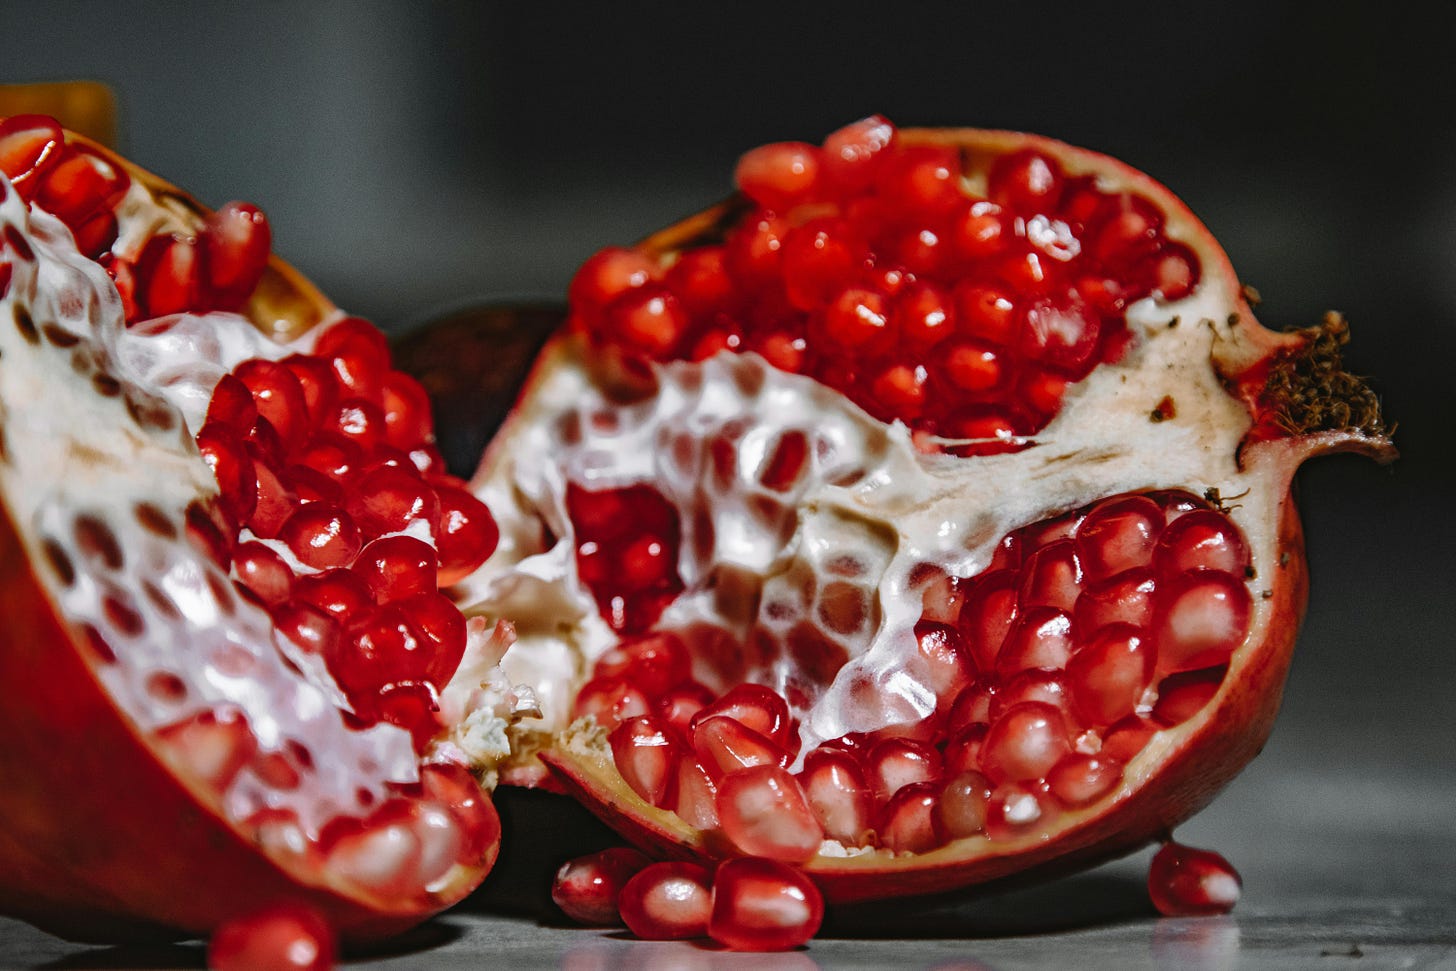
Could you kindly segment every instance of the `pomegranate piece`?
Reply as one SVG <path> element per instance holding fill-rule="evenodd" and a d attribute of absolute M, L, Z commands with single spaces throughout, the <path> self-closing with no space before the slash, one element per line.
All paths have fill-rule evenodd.
<path fill-rule="evenodd" d="M 619 898 L 627 882 L 651 863 L 650 859 L 639 851 L 625 847 L 614 847 L 566 862 L 557 871 L 551 889 L 552 900 L 569 918 L 583 925 L 607 927 L 620 925 Z"/>
<path fill-rule="evenodd" d="M 1211 851 L 1193 848 L 1169 841 L 1155 853 L 1150 865 L 1148 880 L 1149 895 L 1157 911 L 1165 916 L 1195 916 L 1227 913 L 1234 907 L 1241 893 L 1242 881 L 1238 874 L 1225 858 Z"/>
<path fill-rule="evenodd" d="M 706 936 L 713 901 L 710 871 L 702 865 L 684 862 L 662 862 L 648 866 L 632 877 L 622 889 L 619 902 L 621 919 L 634 934 L 645 940 L 679 940 Z"/>
<path fill-rule="evenodd" d="M 628 247 L 607 246 L 572 281 L 568 314 L 474 482 L 519 546 L 486 566 L 495 588 L 559 591 L 543 625 L 573 611 L 569 640 L 590 646 L 560 716 L 593 708 L 610 732 L 617 698 L 668 717 L 691 749 L 677 769 L 675 798 L 642 800 L 606 746 L 580 736 L 541 755 L 563 785 L 635 843 L 676 858 L 751 852 L 791 860 L 833 900 L 949 890 L 1144 845 L 1205 804 L 1270 732 L 1307 579 L 1289 485 L 1301 461 L 1332 450 L 1393 456 L 1372 394 L 1339 368 L 1343 320 L 1280 334 L 1261 328 L 1226 257 L 1195 217 L 1161 185 L 1109 158 L 1038 137 L 1004 132 L 901 131 L 878 116 L 834 132 L 820 144 L 778 142 L 743 156 L 734 199 Z M 788 825 L 804 815 L 748 784 L 788 774 L 826 842 L 815 852 L 742 833 L 750 793 Z M 681 643 L 686 660 L 633 667 L 639 637 Z M 485 594 L 471 609 L 494 615 L 521 601 Z"/>
<path fill-rule="evenodd" d="M 803 873 L 777 861 L 747 857 L 724 860 L 713 876 L 711 916 L 707 928 L 709 936 L 730 949 L 742 951 L 781 951 L 803 946 L 815 935 L 823 919 L 824 905 L 820 891 Z"/>
<path fill-rule="evenodd" d="M 335 966 L 336 947 L 333 933 L 324 918 L 314 909 L 285 905 L 251 913 L 228 921 L 219 927 L 208 942 L 207 955 L 208 966 L 219 971 L 328 971 Z"/>
<path fill-rule="evenodd" d="M 485 504 L 434 465 L 433 432 L 414 380 L 394 373 L 383 335 L 363 321 L 343 315 L 271 252 L 269 225 L 256 206 L 233 202 L 211 213 L 174 187 L 43 117 L 0 119 L 0 295 L 0 388 L 7 445 L 24 456 L 0 464 L 0 529 L 11 623 L 0 659 L 6 694 L 0 728 L 17 740 L 7 755 L 35 784 L 0 793 L 0 824 L 16 838 L 0 856 L 0 909 L 70 937 L 211 936 L 217 966 L 323 966 L 332 963 L 332 937 L 361 943 L 401 932 L 464 897 L 493 865 L 500 823 L 479 782 L 502 756 L 468 755 L 455 729 L 472 714 L 510 725 L 533 704 L 495 669 L 511 629 L 475 629 L 437 586 L 491 556 L 498 534 Z M 96 786 L 116 794 L 104 819 L 82 812 Z M 469 688 L 447 690 L 469 652 Z M 317 912 L 328 926 L 317 934 L 298 913 Z M 77 754 L 62 765 L 44 753 L 60 746 Z M 356 429 L 336 420 L 347 408 L 364 416 Z M 286 900 L 293 916 L 256 916 Z"/>

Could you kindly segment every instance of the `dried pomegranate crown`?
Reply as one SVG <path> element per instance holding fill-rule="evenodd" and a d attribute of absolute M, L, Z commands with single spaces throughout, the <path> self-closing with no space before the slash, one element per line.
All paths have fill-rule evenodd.
<path fill-rule="evenodd" d="M 426 395 L 366 322 L 345 316 L 275 256 L 261 211 L 235 202 L 215 212 L 41 116 L 0 122 L 0 406 L 4 409 L 0 543 L 12 632 L 0 657 L 0 767 L 26 784 L 0 792 L 0 907 L 63 933 L 104 938 L 139 926 L 205 933 L 248 911 L 239 928 L 318 923 L 266 909 L 280 901 L 319 911 L 350 939 L 378 938 L 455 902 L 494 861 L 499 825 L 480 781 L 565 787 L 651 855 L 698 861 L 649 867 L 624 884 L 621 914 L 641 934 L 703 934 L 740 948 L 790 947 L 811 935 L 830 902 L 942 890 L 1085 863 L 1166 836 L 1255 754 L 1271 726 L 1305 594 L 1304 561 L 1288 484 L 1300 461 L 1336 449 L 1391 455 L 1372 395 L 1338 366 L 1343 321 L 1281 335 L 1260 328 L 1225 256 L 1189 211 L 1161 186 L 1109 158 L 1033 136 L 985 131 L 903 131 L 875 116 L 811 144 L 765 145 L 742 158 L 736 197 L 632 247 L 608 247 L 572 281 L 570 318 L 541 354 L 517 406 L 468 484 L 442 469 Z M 1196 886 L 1225 901 L 1233 884 L 1205 860 L 1169 850 L 1155 899 L 1176 910 Z M 113 809 L 98 821 L 87 797 L 113 792 Z M 658 909 L 664 894 L 692 902 L 690 914 Z"/>

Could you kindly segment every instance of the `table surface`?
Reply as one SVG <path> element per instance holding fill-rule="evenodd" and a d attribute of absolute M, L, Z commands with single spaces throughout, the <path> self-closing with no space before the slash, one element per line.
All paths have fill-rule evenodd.
<path fill-rule="evenodd" d="M 731 954 L 688 943 L 639 942 L 624 932 L 567 928 L 542 913 L 501 914 L 499 901 L 527 898 L 511 882 L 522 861 L 507 864 L 481 894 L 402 940 L 392 952 L 348 961 L 349 968 L 429 968 L 708 969 L 919 968 L 940 971 L 1008 971 L 1025 968 L 1316 969 L 1456 968 L 1456 839 L 1450 829 L 1451 783 L 1445 738 L 1427 738 L 1439 772 L 1365 756 L 1341 742 L 1340 728 L 1294 721 L 1276 733 L 1265 753 L 1204 813 L 1178 831 L 1180 841 L 1220 849 L 1244 875 L 1244 897 L 1231 915 L 1215 918 L 1160 919 L 1152 914 L 1142 883 L 1149 851 L 1053 883 L 884 917 L 856 915 L 852 931 L 831 927 L 805 950 L 775 955 Z M 196 942 L 158 947 L 90 947 L 64 942 L 19 922 L 0 919 L 0 968 L 190 968 L 203 966 L 203 948 Z M 530 805 L 523 812 L 543 832 L 564 823 Z M 1355 761 L 1328 758 L 1335 747 Z"/>

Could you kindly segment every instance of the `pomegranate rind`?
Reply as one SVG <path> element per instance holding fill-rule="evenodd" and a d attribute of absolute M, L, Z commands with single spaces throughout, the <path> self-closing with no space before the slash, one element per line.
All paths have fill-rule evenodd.
<path fill-rule="evenodd" d="M 1395 454 L 1378 421 L 1353 427 L 1306 428 L 1270 438 L 1248 436 L 1229 448 L 1238 484 L 1254 483 L 1257 494 L 1230 499 L 1225 511 L 1249 534 L 1258 578 L 1249 582 L 1256 603 L 1249 633 L 1233 656 L 1215 697 L 1189 721 L 1155 733 L 1127 767 L 1120 787 L 1086 807 L 1057 811 L 1054 822 L 1020 836 L 964 838 L 920 855 L 828 845 L 804 866 L 833 903 L 943 892 L 994 881 L 1051 875 L 1127 853 L 1160 838 L 1203 807 L 1257 754 L 1272 729 L 1307 595 L 1307 577 L 1300 523 L 1289 491 L 1295 468 L 1314 455 L 1351 450 L 1387 462 Z M 1280 403 L 1263 399 L 1249 379 L 1272 359 L 1297 357 L 1322 331 L 1276 333 L 1261 327 L 1226 255 L 1187 207 L 1157 181 L 1105 155 L 1014 131 L 903 130 L 903 143 L 955 145 L 973 169 L 985 173 L 989 159 L 1029 147 L 1055 158 L 1069 174 L 1093 174 L 1112 191 L 1132 191 L 1151 199 L 1164 213 L 1169 236 L 1194 249 L 1203 269 L 1198 291 L 1221 310 L 1216 319 L 1187 322 L 1212 333 L 1206 366 L 1212 395 L 1232 397 L 1266 427 L 1262 410 Z M 622 784 L 608 752 L 593 746 L 590 732 L 575 731 L 539 755 L 564 787 L 636 846 L 661 857 L 716 858 L 733 852 L 719 832 L 698 832 L 671 813 L 647 805 Z M 717 238 L 745 209 L 736 197 L 648 237 L 640 247 L 662 257 Z M 526 425 L 549 419 L 553 402 L 535 393 L 555 368 L 580 366 L 588 354 L 579 336 L 563 331 L 548 347 L 527 385 L 513 421 Z M 509 424 L 487 454 L 475 482 L 488 484 L 513 451 Z M 1182 488 L 1216 497 L 1212 481 L 1167 482 L 1149 468 L 1147 488 Z"/>
<path fill-rule="evenodd" d="M 8 617 L 0 658 L 0 768 L 0 849 L 0 909 L 59 936 L 91 943 L 206 934 L 229 917 L 283 902 L 316 908 L 345 941 L 364 944 L 397 935 L 457 902 L 477 887 L 496 859 L 500 825 L 488 808 L 479 859 L 456 863 L 443 877 L 415 896 L 376 895 L 310 862 L 277 860 L 225 817 L 215 792 L 170 770 L 152 744 L 103 688 L 79 634 L 67 625 L 32 565 L 40 554 L 16 524 L 9 499 L 0 503 L 0 600 Z M 158 232 L 197 233 L 210 211 L 192 196 L 82 136 L 67 131 L 67 142 L 94 150 L 126 169 L 133 186 L 117 212 L 124 231 L 114 251 L 121 254 Z M 261 280 L 241 310 L 265 336 L 286 342 L 342 315 L 335 305 L 290 265 L 272 254 Z"/>

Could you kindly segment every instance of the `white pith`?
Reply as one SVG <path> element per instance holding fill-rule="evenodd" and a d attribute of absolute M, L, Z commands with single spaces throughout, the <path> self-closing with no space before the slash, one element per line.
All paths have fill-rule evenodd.
<path fill-rule="evenodd" d="M 116 662 L 94 664 L 99 681 L 143 736 L 206 711 L 241 710 L 261 752 L 288 753 L 290 742 L 302 744 L 313 757 L 294 787 L 278 787 L 247 767 L 221 793 L 199 792 L 233 822 L 242 825 L 261 810 L 289 810 L 298 824 L 274 824 L 257 839 L 280 854 L 304 856 L 326 822 L 342 816 L 365 817 L 393 795 L 389 784 L 418 781 L 420 761 L 405 730 L 383 723 L 358 730 L 344 724 L 340 694 L 320 659 L 279 642 L 267 611 L 232 593 L 232 579 L 185 539 L 166 539 L 140 526 L 135 510 L 143 502 L 163 511 L 181 536 L 188 504 L 217 496 L 217 487 L 193 440 L 218 380 L 247 358 L 277 359 L 311 350 L 311 334 L 287 344 L 271 341 L 247 318 L 234 314 L 183 315 L 126 327 L 120 297 L 105 270 L 76 251 L 69 230 L 53 216 L 25 204 L 5 183 L 0 228 L 13 227 L 36 254 L 34 263 L 5 252 L 13 274 L 0 310 L 0 412 L 8 461 L 0 462 L 0 490 L 41 582 L 49 589 L 64 622 L 94 625 L 116 654 Z M 129 416 L 122 398 L 98 395 L 71 364 L 75 355 L 88 355 L 107 376 L 174 411 L 176 419 L 167 431 L 140 425 Z M 488 683 L 476 695 L 482 712 L 497 704 L 508 717 L 517 699 L 491 670 L 504 645 L 478 622 L 468 626 L 467 659 Z M 134 185 L 122 207 L 122 247 L 134 251 L 149 234 L 176 221 Z M 124 555 L 121 569 L 112 569 L 79 546 L 73 525 L 80 514 L 93 514 L 109 527 Z M 440 828 L 439 812 L 425 811 L 414 833 L 403 834 L 416 849 L 404 865 L 426 882 L 444 878 L 446 863 L 430 857 L 430 830 Z M 132 637 L 107 618 L 102 602 L 107 595 L 122 598 L 144 621 L 144 631 Z M 23 311 L 39 325 L 59 325 L 75 342 L 28 341 L 12 321 Z M 205 764 L 212 752 L 177 753 L 160 741 L 157 751 L 186 777 L 188 765 Z M 76 571 L 69 586 L 48 564 L 43 543 L 58 545 Z M 148 677 L 158 673 L 178 676 L 187 689 L 180 699 L 148 689 Z M 280 541 L 260 540 L 280 553 L 297 574 L 310 573 Z M 416 522 L 405 532 L 431 542 L 430 529 Z M 287 666 L 280 648 L 308 671 L 302 676 Z M 244 529 L 239 540 L 259 539 Z"/>
<path fill-rule="evenodd" d="M 1109 496 L 1166 487 L 1237 498 L 1230 515 L 1244 532 L 1254 565 L 1252 630 L 1261 630 L 1269 606 L 1259 594 L 1272 559 L 1287 472 L 1240 468 L 1237 449 L 1251 422 L 1244 406 L 1225 391 L 1211 357 L 1240 358 L 1247 330 L 1228 321 L 1236 285 L 1210 260 L 1199 288 L 1180 302 L 1143 299 L 1127 311 L 1133 344 L 1120 362 L 1099 367 L 1068 391 L 1060 414 L 1020 452 L 968 458 L 918 452 L 905 425 L 879 423 L 841 395 L 812 380 L 774 370 L 753 354 L 721 354 L 706 361 L 654 366 L 659 390 L 641 404 L 616 405 L 594 381 L 579 342 L 560 342 L 538 366 L 534 382 L 472 483 L 500 521 L 503 539 L 494 556 L 465 586 L 468 611 L 514 621 L 521 641 L 504 664 L 512 679 L 540 685 L 544 719 L 521 727 L 559 732 L 594 659 L 618 639 L 575 574 L 575 541 L 563 505 L 567 481 L 592 489 L 651 483 L 678 509 L 684 537 L 678 567 L 686 588 L 657 625 L 675 630 L 700 620 L 739 635 L 755 624 L 780 631 L 817 610 L 795 594 L 806 573 L 823 581 L 850 560 L 861 567 L 854 581 L 877 606 L 860 629 L 836 635 L 819 625 L 851 658 L 799 716 L 804 753 L 826 739 L 923 718 L 934 709 L 934 693 L 915 675 L 913 626 L 922 614 L 922 598 L 910 579 L 915 566 L 930 562 L 959 577 L 978 574 L 1006 533 Z M 786 544 L 755 524 L 749 501 L 774 495 L 754 478 L 776 437 L 792 428 L 805 431 L 814 443 L 811 473 L 779 501 L 793 512 L 793 532 Z M 746 618 L 713 602 L 710 579 L 723 570 L 756 576 L 764 591 L 757 614 Z M 706 442 L 718 431 L 738 423 L 745 429 L 736 444 L 738 479 L 724 490 L 699 471 Z M 741 676 L 782 690 L 796 675 L 796 664 L 783 656 Z M 706 507 L 716 523 L 717 544 L 706 559 L 692 551 L 693 512 Z M 696 675 L 711 685 L 723 685 L 699 658 Z M 567 423 L 580 428 L 580 440 L 568 445 L 560 433 Z M 1175 414 L 1163 421 L 1152 417 L 1166 396 Z"/>

